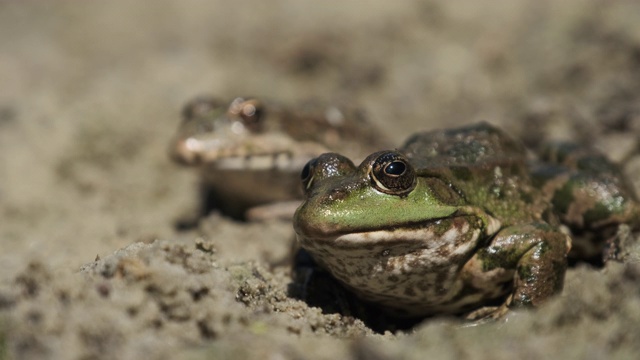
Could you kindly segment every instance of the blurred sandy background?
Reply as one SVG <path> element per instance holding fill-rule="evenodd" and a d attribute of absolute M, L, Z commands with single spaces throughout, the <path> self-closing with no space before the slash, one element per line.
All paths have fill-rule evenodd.
<path fill-rule="evenodd" d="M 640 335 L 631 325 L 639 316 L 640 296 L 636 285 L 640 270 L 630 265 L 616 265 L 604 272 L 583 268 L 571 271 L 565 295 L 538 315 L 525 314 L 509 323 L 509 329 L 468 330 L 435 321 L 409 335 L 376 337 L 360 324 L 305 308 L 304 304 L 286 298 L 287 269 L 268 267 L 287 253 L 290 223 L 243 224 L 215 217 L 204 222 L 198 232 L 177 234 L 174 221 L 196 203 L 196 174 L 173 165 L 166 156 L 168 141 L 177 126 L 181 105 L 195 95 L 208 93 L 227 98 L 243 95 L 263 96 L 285 102 L 313 99 L 362 107 L 376 124 L 398 143 L 413 131 L 487 120 L 502 126 L 534 148 L 543 139 L 560 138 L 593 144 L 620 162 L 637 188 L 640 171 L 637 139 L 640 132 L 640 4 L 634 1 L 573 0 L 569 1 L 351 1 L 156 1 L 0 1 L 0 315 L 0 357 L 13 354 L 21 358 L 134 358 L 143 354 L 156 358 L 171 358 L 178 351 L 214 344 L 208 356 L 262 356 L 261 350 L 278 358 L 333 358 L 340 356 L 387 359 L 393 356 L 459 358 L 563 355 L 588 358 L 637 354 Z M 186 317 L 177 322 L 162 306 L 147 318 L 136 317 L 115 297 L 139 296 L 139 309 L 165 301 L 148 292 L 149 282 L 163 283 L 165 266 L 186 243 L 188 255 L 199 251 L 194 239 L 204 236 L 216 249 L 212 259 L 218 270 L 209 276 L 223 294 L 211 299 L 211 309 L 228 306 L 233 326 L 203 306 L 189 303 Z M 122 256 L 141 259 L 146 276 L 128 278 Z M 232 306 L 219 299 L 238 299 L 238 288 L 262 290 Z M 182 265 L 185 276 L 206 272 L 206 267 Z M 194 312 L 199 308 L 216 327 L 213 333 Z M 113 255 L 115 251 L 135 242 L 146 248 Z M 103 260 L 82 275 L 77 271 L 98 256 Z M 84 327 L 93 318 L 105 319 L 100 328 Z M 334 340 L 355 335 L 367 335 L 358 341 Z M 104 296 L 103 285 L 118 289 Z M 563 336 L 573 337 L 573 344 L 561 342 Z M 304 318 L 312 312 L 316 327 Z M 586 282 L 594 292 L 583 295 Z M 596 303 L 607 309 L 590 311 Z"/>

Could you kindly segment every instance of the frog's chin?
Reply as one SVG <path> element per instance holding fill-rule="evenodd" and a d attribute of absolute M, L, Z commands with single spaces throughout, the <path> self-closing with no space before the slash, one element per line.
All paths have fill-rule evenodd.
<path fill-rule="evenodd" d="M 341 235 L 328 239 L 300 239 L 300 245 L 309 252 L 318 265 L 328 271 L 337 279 L 361 297 L 391 307 L 411 309 L 427 304 L 427 308 L 415 308 L 426 313 L 431 311 L 428 304 L 436 305 L 443 303 L 459 290 L 455 283 L 460 270 L 477 249 L 482 237 L 480 228 L 471 226 L 467 218 L 458 217 L 449 219 L 447 229 L 439 225 L 408 229 L 393 229 L 362 232 Z M 422 288 L 425 291 L 410 291 Z M 445 293 L 437 293 L 441 288 Z"/>

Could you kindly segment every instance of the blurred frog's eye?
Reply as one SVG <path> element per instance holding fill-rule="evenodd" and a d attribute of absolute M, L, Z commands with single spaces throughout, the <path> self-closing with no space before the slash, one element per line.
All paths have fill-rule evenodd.
<path fill-rule="evenodd" d="M 235 115 L 239 116 L 245 128 L 254 133 L 260 132 L 263 130 L 264 118 L 264 105 L 255 99 L 246 100 L 239 98 L 232 102 L 229 111 Z"/>
<path fill-rule="evenodd" d="M 370 177 L 374 186 L 381 192 L 393 195 L 403 196 L 409 193 L 415 187 L 416 181 L 416 175 L 414 169 L 409 163 L 407 159 L 397 152 L 390 151 L 383 153 L 376 158 L 371 166 Z"/>

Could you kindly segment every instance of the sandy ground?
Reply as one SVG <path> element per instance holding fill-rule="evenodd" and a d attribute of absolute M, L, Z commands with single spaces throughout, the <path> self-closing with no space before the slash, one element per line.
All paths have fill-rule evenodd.
<path fill-rule="evenodd" d="M 289 276 L 285 260 L 292 235 L 291 225 L 283 220 L 256 224 L 238 223 L 213 214 L 191 232 L 175 231 L 175 220 L 197 204 L 197 174 L 172 165 L 167 156 L 167 143 L 176 126 L 181 105 L 196 94 L 267 96 L 285 102 L 312 99 L 363 107 L 377 125 L 398 143 L 413 131 L 487 120 L 500 125 L 532 147 L 547 139 L 564 139 L 593 144 L 622 165 L 637 191 L 640 187 L 640 5 L 632 0 L 609 2 L 590 0 L 551 1 L 527 0 L 482 2 L 388 1 L 351 2 L 333 1 L 158 1 L 150 2 L 0 1 L 0 358 L 268 358 L 273 359 L 510 358 L 636 358 L 640 350 L 640 256 L 632 240 L 624 263 L 612 263 L 600 270 L 581 265 L 569 271 L 564 292 L 539 310 L 511 314 L 505 322 L 469 327 L 447 319 L 430 319 L 404 333 L 375 334 L 357 319 L 323 312 L 288 296 Z"/>

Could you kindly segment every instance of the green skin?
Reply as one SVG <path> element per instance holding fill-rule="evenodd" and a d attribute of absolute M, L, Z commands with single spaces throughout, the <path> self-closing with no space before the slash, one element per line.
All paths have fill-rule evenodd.
<path fill-rule="evenodd" d="M 300 245 L 311 254 L 315 261 L 360 298 L 379 305 L 392 313 L 407 316 L 471 313 L 470 317 L 500 316 L 511 306 L 537 306 L 562 289 L 571 239 L 558 229 L 558 216 L 574 231 L 597 230 L 623 222 L 635 222 L 637 218 L 635 198 L 618 175 L 614 165 L 592 152 L 582 154 L 577 161 L 558 147 L 548 150 L 545 159 L 556 162 L 551 166 L 536 164 L 534 171 L 528 166 L 523 146 L 492 126 L 483 123 L 462 128 L 415 134 L 398 151 L 383 151 L 372 154 L 357 167 L 345 157 L 332 153 L 324 154 L 309 163 L 302 174 L 306 198 L 294 216 L 294 226 Z M 567 204 L 582 195 L 576 206 Z M 558 215 L 553 208 L 553 204 L 562 206 Z M 580 168 L 576 163 L 591 164 Z"/>

